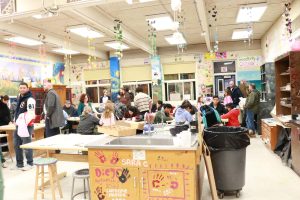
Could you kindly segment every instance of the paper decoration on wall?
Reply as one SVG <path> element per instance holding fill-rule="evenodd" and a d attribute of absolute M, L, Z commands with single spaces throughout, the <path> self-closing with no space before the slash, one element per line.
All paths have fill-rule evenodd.
<path fill-rule="evenodd" d="M 55 63 L 53 66 L 53 77 L 55 81 L 56 84 L 64 84 L 64 73 L 65 67 L 64 63 L 57 62 L 59 63 Z"/>
<path fill-rule="evenodd" d="M 227 57 L 227 53 L 225 52 L 216 52 L 215 55 L 216 53 L 216 58 L 219 59 L 226 59 Z"/>
<path fill-rule="evenodd" d="M 286 30 L 288 33 L 288 37 L 289 39 L 292 33 L 292 21 L 290 15 L 291 8 L 291 4 L 292 3 L 288 2 L 286 3 L 285 4 L 285 8 L 284 15 L 283 15 L 285 19 L 285 24 Z"/>
<path fill-rule="evenodd" d="M 208 60 L 216 59 L 216 54 L 212 52 L 211 53 L 209 52 L 207 53 L 205 53 L 204 57 L 207 61 Z"/>
<path fill-rule="evenodd" d="M 242 57 L 238 58 L 239 64 L 236 66 L 238 66 L 238 70 L 253 70 L 253 68 L 258 68 L 259 70 L 259 68 L 262 64 L 262 57 L 260 56 L 245 56 L 247 57 Z"/>

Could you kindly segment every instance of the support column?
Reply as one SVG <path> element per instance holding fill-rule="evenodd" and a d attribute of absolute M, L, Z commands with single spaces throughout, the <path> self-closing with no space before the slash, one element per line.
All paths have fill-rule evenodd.
<path fill-rule="evenodd" d="M 111 86 L 111 98 L 113 102 L 115 102 L 119 99 L 118 98 L 120 87 L 120 66 L 119 59 L 116 57 L 110 57 L 110 68 Z"/>

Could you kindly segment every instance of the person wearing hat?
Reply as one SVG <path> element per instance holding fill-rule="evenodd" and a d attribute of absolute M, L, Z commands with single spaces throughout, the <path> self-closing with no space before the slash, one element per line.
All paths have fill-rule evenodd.
<path fill-rule="evenodd" d="M 77 111 L 74 107 L 69 100 L 66 100 L 65 104 L 63 108 L 63 110 L 67 113 L 69 117 L 74 117 L 78 116 Z"/>

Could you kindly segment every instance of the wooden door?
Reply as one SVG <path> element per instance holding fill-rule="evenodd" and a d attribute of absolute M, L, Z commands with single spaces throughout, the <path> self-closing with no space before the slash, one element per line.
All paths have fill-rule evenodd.
<path fill-rule="evenodd" d="M 291 145 L 292 151 L 291 149 L 292 157 L 292 167 L 295 172 L 300 176 L 300 155 L 300 127 L 294 126 L 292 127 L 291 138 Z"/>
<path fill-rule="evenodd" d="M 57 93 L 60 99 L 60 102 L 62 106 L 65 104 L 66 98 L 66 86 L 64 85 L 53 85 L 53 88 Z"/>
<path fill-rule="evenodd" d="M 113 200 L 117 199 L 128 200 L 139 200 L 139 188 L 138 177 L 139 173 L 138 172 L 138 168 L 129 167 L 107 166 L 92 166 L 90 168 L 91 188 L 91 192 L 92 200 Z"/>

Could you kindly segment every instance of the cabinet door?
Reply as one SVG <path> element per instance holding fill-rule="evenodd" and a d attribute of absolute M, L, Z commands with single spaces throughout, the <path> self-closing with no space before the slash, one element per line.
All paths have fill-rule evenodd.
<path fill-rule="evenodd" d="M 153 169 L 153 170 L 147 169 L 149 170 L 140 170 L 141 184 L 140 189 L 140 193 L 141 199 L 146 200 L 164 200 L 166 199 L 195 200 L 196 188 L 196 175 L 194 170 L 174 170 L 176 169 L 157 170 Z"/>
<path fill-rule="evenodd" d="M 110 166 L 92 166 L 90 168 L 91 188 L 91 192 L 92 200 L 133 200 L 139 200 L 139 190 L 138 177 L 139 173 L 138 172 L 138 168 L 125 168 L 114 166 L 108 167 Z"/>
<path fill-rule="evenodd" d="M 292 152 L 291 150 L 292 156 L 292 167 L 295 172 L 299 175 L 300 175 L 300 128 L 298 127 L 294 127 L 292 128 L 291 139 L 291 144 Z"/>

